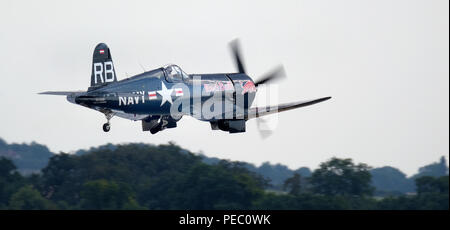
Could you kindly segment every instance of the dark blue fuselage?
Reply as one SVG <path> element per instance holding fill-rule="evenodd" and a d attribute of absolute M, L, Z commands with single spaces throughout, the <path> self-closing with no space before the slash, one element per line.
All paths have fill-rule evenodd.
<path fill-rule="evenodd" d="M 89 91 L 85 93 L 72 96 L 68 100 L 75 103 L 97 110 L 105 112 L 120 113 L 131 115 L 128 119 L 139 120 L 150 115 L 171 115 L 175 110 L 184 115 L 189 115 L 202 114 L 201 110 L 207 109 L 216 110 L 221 106 L 221 114 L 226 111 L 249 108 L 254 100 L 256 89 L 251 78 L 245 74 L 241 73 L 207 74 L 194 74 L 184 78 L 177 79 L 169 78 L 164 68 L 159 68 L 119 81 L 110 83 L 104 86 Z M 225 118 L 217 115 L 213 117 L 197 116 L 196 118 L 209 121 L 223 119 Z M 213 107 L 215 102 L 218 107 Z"/>

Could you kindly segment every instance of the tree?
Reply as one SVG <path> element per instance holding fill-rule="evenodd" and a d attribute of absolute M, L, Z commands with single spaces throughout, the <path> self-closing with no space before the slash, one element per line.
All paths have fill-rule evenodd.
<path fill-rule="evenodd" d="M 7 208 L 8 203 L 11 196 L 15 191 L 22 186 L 24 182 L 23 178 L 17 171 L 16 167 L 11 160 L 0 156 L 0 209 Z"/>
<path fill-rule="evenodd" d="M 49 158 L 53 155 L 46 146 L 38 144 L 34 142 L 30 144 L 8 144 L 1 140 L 0 141 L 0 156 L 5 156 L 13 161 L 16 166 L 18 171 L 23 175 L 27 175 L 34 172 L 37 172 L 43 168 L 48 162 Z"/>
<path fill-rule="evenodd" d="M 384 166 L 386 167 L 376 168 L 371 170 L 370 172 L 372 176 L 372 184 L 376 189 L 377 195 L 384 194 L 400 194 L 410 192 L 414 192 L 415 190 L 414 181 L 407 178 L 406 174 L 395 168 L 388 166 Z"/>
<path fill-rule="evenodd" d="M 413 177 L 416 178 L 424 176 L 429 176 L 438 177 L 448 175 L 448 168 L 446 162 L 446 160 L 444 156 L 442 156 L 439 162 L 437 162 L 427 165 L 423 167 L 419 168 L 419 172 L 418 174 Z"/>
<path fill-rule="evenodd" d="M 311 183 L 314 192 L 326 195 L 350 195 L 357 196 L 372 195 L 373 191 L 373 187 L 371 185 L 371 180 L 370 167 L 365 164 L 361 164 L 355 165 L 351 159 L 344 159 L 332 158 L 332 159 L 321 164 L 319 169 L 314 171 L 311 178 Z"/>
<path fill-rule="evenodd" d="M 165 189 L 172 192 L 173 197 L 168 196 L 162 196 L 163 200 L 168 200 L 172 199 L 170 209 L 247 209 L 252 206 L 252 202 L 262 194 L 261 181 L 257 180 L 243 168 L 223 162 L 215 166 L 211 166 L 201 163 L 196 165 L 187 171 L 185 176 L 179 177 L 179 181 L 177 181 Z M 161 196 L 160 192 L 152 192 L 157 196 Z M 178 199 L 173 200 L 174 196 Z M 179 191 L 183 191 L 181 194 Z"/>
<path fill-rule="evenodd" d="M 265 162 L 259 167 L 255 169 L 256 172 L 271 180 L 271 184 L 275 186 L 275 187 L 279 187 L 281 188 L 285 180 L 293 176 L 293 171 L 288 168 L 288 167 L 284 165 L 278 164 L 273 165 L 268 162 Z"/>
<path fill-rule="evenodd" d="M 47 166 L 43 169 L 41 174 L 32 174 L 24 177 L 19 174 L 14 163 L 9 160 L 0 157 L 0 209 L 144 209 L 221 209 L 225 210 L 238 209 L 288 209 L 317 210 L 368 209 L 448 209 L 448 176 L 438 178 L 428 177 L 416 179 L 418 196 L 409 196 L 387 197 L 381 200 L 367 196 L 372 194 L 370 167 L 364 164 L 354 164 L 351 159 L 342 159 L 334 158 L 324 163 L 307 178 L 308 168 L 293 171 L 284 166 L 266 164 L 260 168 L 284 178 L 277 184 L 277 188 L 283 187 L 289 194 L 266 190 L 268 183 L 258 172 L 257 168 L 246 163 L 216 160 L 212 165 L 204 164 L 201 158 L 181 148 L 173 143 L 158 146 L 142 144 L 110 145 L 92 149 L 79 155 L 69 154 L 59 154 L 52 156 Z M 389 187 L 401 187 L 406 176 L 394 168 L 386 167 L 371 171 Z M 444 164 L 442 158 L 438 171 L 442 172 Z M 0 147 L 5 144 L 0 139 Z"/>
<path fill-rule="evenodd" d="M 301 191 L 301 184 L 302 180 L 301 179 L 301 175 L 297 173 L 293 173 L 295 174 L 291 177 L 285 180 L 283 187 L 284 190 L 288 190 L 290 195 L 299 195 Z"/>
<path fill-rule="evenodd" d="M 0 157 L 0 176 L 5 177 L 7 177 L 14 173 L 14 172 L 17 168 L 16 167 L 11 160 L 8 159 L 4 157 Z"/>
<path fill-rule="evenodd" d="M 443 176 L 437 179 L 438 181 L 437 183 L 440 189 L 440 193 L 449 195 L 449 176 Z"/>
<path fill-rule="evenodd" d="M 102 179 L 101 180 L 89 181 L 84 184 L 81 194 L 82 199 L 81 204 L 82 209 L 98 210 L 131 209 L 143 209 L 139 206 L 134 198 L 134 194 L 131 190 L 126 184 L 122 183 L 118 183 L 113 181 L 109 181 Z"/>
<path fill-rule="evenodd" d="M 41 194 L 30 185 L 26 185 L 18 190 L 17 192 L 12 195 L 9 204 L 9 209 L 20 210 L 42 210 L 57 209 L 56 205 L 55 205 L 50 201 L 41 196 Z"/>
<path fill-rule="evenodd" d="M 79 162 L 79 158 L 65 153 L 61 153 L 51 157 L 48 164 L 42 171 L 42 187 L 42 191 L 45 196 L 55 202 L 64 201 L 71 205 L 76 205 L 79 201 L 79 194 L 82 186 L 85 181 L 80 181 L 82 175 L 79 171 L 81 165 Z M 78 171 L 76 170 L 78 167 Z"/>
<path fill-rule="evenodd" d="M 420 177 L 415 180 L 417 188 L 417 192 L 420 196 L 420 194 L 433 193 L 437 193 L 448 194 L 449 192 L 449 178 L 448 176 L 444 176 L 437 178 L 429 176 L 422 176 L 424 177 Z"/>

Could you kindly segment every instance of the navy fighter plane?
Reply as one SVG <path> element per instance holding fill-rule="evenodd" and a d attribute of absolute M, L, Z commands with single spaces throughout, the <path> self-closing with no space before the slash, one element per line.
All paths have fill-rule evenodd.
<path fill-rule="evenodd" d="M 258 81 L 253 81 L 246 73 L 237 41 L 233 41 L 231 45 L 233 57 L 238 71 L 233 73 L 205 74 L 188 74 L 176 65 L 169 65 L 142 73 L 132 77 L 118 81 L 112 59 L 111 52 L 107 45 L 103 43 L 98 44 L 94 49 L 90 87 L 85 91 L 47 91 L 39 94 L 58 95 L 65 95 L 68 101 L 103 113 L 108 121 L 102 126 L 105 132 L 110 131 L 110 119 L 115 116 L 142 122 L 142 131 L 149 131 L 154 134 L 167 128 L 175 128 L 183 115 L 192 116 L 199 120 L 209 122 L 213 130 L 220 130 L 232 133 L 246 132 L 246 120 L 314 104 L 330 99 L 332 97 L 325 97 L 317 99 L 276 105 L 264 107 L 251 107 L 258 89 L 264 84 L 283 77 L 284 72 L 282 67 L 277 68 L 264 76 Z"/>

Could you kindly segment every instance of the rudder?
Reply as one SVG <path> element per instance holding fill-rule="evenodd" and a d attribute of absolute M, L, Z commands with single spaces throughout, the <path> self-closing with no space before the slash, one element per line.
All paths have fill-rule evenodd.
<path fill-rule="evenodd" d="M 103 86 L 109 83 L 117 81 L 115 70 L 112 59 L 110 50 L 106 44 L 101 43 L 96 46 L 93 54 L 93 58 L 91 78 L 90 90 Z"/>

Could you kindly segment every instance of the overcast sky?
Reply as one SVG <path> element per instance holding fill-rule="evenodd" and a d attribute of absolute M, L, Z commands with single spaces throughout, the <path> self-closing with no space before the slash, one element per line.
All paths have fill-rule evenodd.
<path fill-rule="evenodd" d="M 448 159 L 449 147 L 449 0 L 391 0 L 363 1 L 359 0 L 301 1 L 110 1 L 10 1 L 0 0 L 0 137 L 8 142 L 27 143 L 34 141 L 47 145 L 51 151 L 72 151 L 108 143 L 141 142 L 159 144 L 172 141 L 194 152 L 203 151 L 205 155 L 260 164 L 266 161 L 285 164 L 292 168 L 303 166 L 315 168 L 322 162 L 334 156 L 349 158 L 375 167 L 388 165 L 397 167 L 411 176 L 420 166 L 436 161 L 444 154 Z M 93 49 L 98 42 L 105 42 L 110 48 L 119 80 L 142 72 L 141 64 L 147 70 L 169 63 L 175 63 L 188 73 L 235 72 L 227 43 L 236 37 L 240 38 L 248 74 L 256 79 L 277 64 L 284 64 L 288 78 L 279 84 L 280 103 L 329 96 L 334 98 L 319 104 L 279 114 L 277 128 L 272 136 L 263 140 L 258 134 L 255 121 L 248 121 L 247 133 L 233 134 L 210 130 L 210 124 L 183 116 L 178 128 L 165 130 L 155 135 L 141 131 L 141 123 L 113 117 L 111 131 L 105 134 L 101 128 L 106 119 L 101 113 L 68 103 L 64 97 L 41 95 L 35 93 L 50 90 L 86 90 L 89 85 Z"/>

